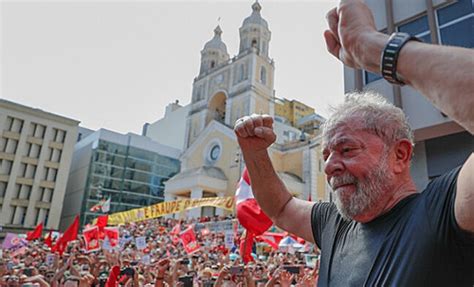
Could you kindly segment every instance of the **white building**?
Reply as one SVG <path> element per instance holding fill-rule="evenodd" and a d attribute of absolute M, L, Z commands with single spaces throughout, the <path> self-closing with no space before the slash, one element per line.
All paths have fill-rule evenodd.
<path fill-rule="evenodd" d="M 46 229 L 58 229 L 74 145 L 77 137 L 79 121 L 0 99 L 0 226 L 3 226 L 3 231 L 24 232 L 43 222 Z"/>
<path fill-rule="evenodd" d="M 181 150 L 184 150 L 185 133 L 186 127 L 186 118 L 190 109 L 190 105 L 182 106 L 177 102 L 175 102 L 168 105 L 166 108 L 165 114 L 163 118 L 151 124 L 148 123 L 144 124 L 142 135 L 146 136 L 159 143 L 165 145 Z"/>

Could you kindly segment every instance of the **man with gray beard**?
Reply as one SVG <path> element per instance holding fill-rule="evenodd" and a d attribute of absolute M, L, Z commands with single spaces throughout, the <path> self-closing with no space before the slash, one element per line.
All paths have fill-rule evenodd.
<path fill-rule="evenodd" d="M 414 136 L 403 111 L 376 94 L 364 92 L 347 95 L 344 103 L 336 107 L 323 127 L 322 146 L 327 180 L 335 194 L 335 203 L 312 203 L 292 197 L 273 168 L 267 149 L 277 139 L 272 127 L 273 119 L 267 115 L 250 115 L 237 120 L 234 130 L 248 169 L 255 198 L 263 210 L 277 226 L 316 244 L 321 250 L 321 257 L 318 286 L 474 286 L 474 156 L 471 152 L 464 164 L 431 181 L 423 191 L 418 191 L 410 174 L 410 165 L 413 154 Z M 390 37 L 376 30 L 372 14 L 362 0 L 345 0 L 327 14 L 329 28 L 324 34 L 328 51 L 349 67 L 380 73 L 392 84 L 407 84 L 418 90 L 440 110 L 472 134 L 474 129 L 474 50 L 455 47 L 439 46 L 421 43 L 404 33 L 395 33 Z"/>

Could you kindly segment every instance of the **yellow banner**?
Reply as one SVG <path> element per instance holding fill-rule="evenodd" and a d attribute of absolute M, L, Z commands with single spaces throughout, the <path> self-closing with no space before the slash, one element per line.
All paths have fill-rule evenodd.
<path fill-rule="evenodd" d="M 116 213 L 108 215 L 108 225 L 117 225 L 132 222 L 142 221 L 144 220 L 156 218 L 166 215 L 181 212 L 188 209 L 205 206 L 212 206 L 228 210 L 234 210 L 235 197 L 214 197 L 210 198 L 188 199 L 164 202 L 149 206 Z"/>

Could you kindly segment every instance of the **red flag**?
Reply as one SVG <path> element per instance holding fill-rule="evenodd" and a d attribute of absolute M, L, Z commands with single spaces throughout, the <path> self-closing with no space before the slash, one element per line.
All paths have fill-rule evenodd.
<path fill-rule="evenodd" d="M 104 229 L 107 225 L 108 221 L 108 215 L 102 215 L 97 217 L 97 220 L 95 225 L 99 228 L 99 237 L 100 239 L 104 239 L 105 237 Z"/>
<path fill-rule="evenodd" d="M 247 169 L 245 167 L 240 181 L 238 190 L 236 192 L 237 201 L 236 202 L 237 216 L 238 220 L 243 227 L 255 235 L 260 235 L 270 228 L 273 223 L 271 220 L 261 209 L 254 197 L 250 183 L 250 178 Z"/>
<path fill-rule="evenodd" d="M 254 261 L 254 259 L 251 254 L 254 241 L 255 235 L 247 230 L 245 233 L 245 239 L 240 241 L 240 248 L 239 248 L 242 259 L 246 264 L 249 262 Z"/>
<path fill-rule="evenodd" d="M 180 233 L 179 237 L 187 253 L 190 254 L 194 252 L 199 250 L 200 246 L 196 240 L 195 235 L 192 224 L 191 226 L 187 228 L 187 229 Z"/>
<path fill-rule="evenodd" d="M 83 234 L 85 243 L 85 248 L 88 252 L 97 250 L 100 248 L 99 239 L 99 228 L 96 226 L 92 226 L 94 227 L 84 230 L 82 234 Z"/>
<path fill-rule="evenodd" d="M 108 239 L 111 247 L 115 247 L 119 242 L 119 229 L 116 227 L 105 227 L 104 230 L 105 235 Z"/>
<path fill-rule="evenodd" d="M 53 242 L 52 235 L 52 231 L 49 231 L 48 235 L 47 236 L 44 241 L 45 244 L 50 248 L 52 248 Z"/>
<path fill-rule="evenodd" d="M 181 231 L 181 223 L 180 225 L 179 223 L 175 225 L 170 232 L 170 235 L 178 235 Z"/>
<path fill-rule="evenodd" d="M 105 285 L 107 287 L 114 287 L 118 286 L 117 282 L 120 275 L 121 269 L 120 271 L 120 266 L 113 266 L 110 271 L 109 276 Z"/>
<path fill-rule="evenodd" d="M 68 243 L 69 242 L 77 239 L 78 232 L 79 226 L 79 216 L 76 216 L 73 222 L 64 233 L 57 241 L 55 245 L 52 249 L 53 253 L 57 251 L 61 254 L 64 252 L 66 247 Z"/>
<path fill-rule="evenodd" d="M 41 223 L 37 225 L 33 231 L 29 232 L 27 232 L 27 238 L 25 238 L 29 241 L 37 239 L 41 237 L 43 229 L 43 223 Z"/>
<path fill-rule="evenodd" d="M 103 230 L 103 228 L 107 226 L 108 220 L 108 215 L 100 215 L 102 216 L 98 216 L 97 219 L 96 226 L 98 226 L 98 228 Z"/>

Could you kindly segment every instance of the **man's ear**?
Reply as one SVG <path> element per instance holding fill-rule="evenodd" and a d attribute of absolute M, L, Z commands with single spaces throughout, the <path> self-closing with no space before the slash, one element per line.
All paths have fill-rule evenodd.
<path fill-rule="evenodd" d="M 393 149 L 395 157 L 394 161 L 394 165 L 393 169 L 395 173 L 401 173 L 407 169 L 410 165 L 410 163 L 412 156 L 413 151 L 413 147 L 412 143 L 408 140 L 407 139 L 403 139 L 396 142 L 393 148 Z"/>

